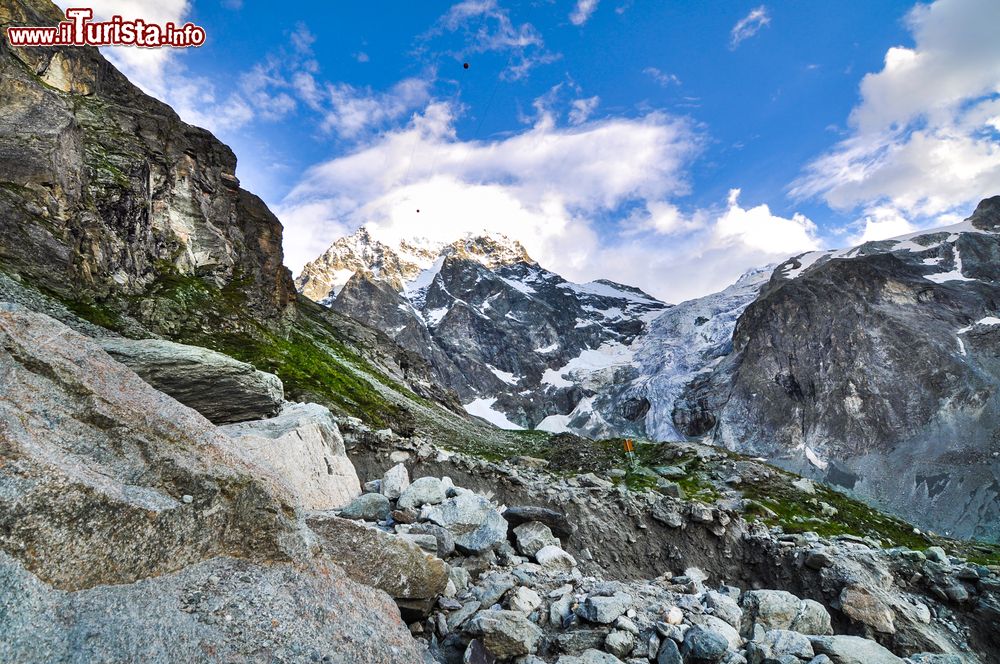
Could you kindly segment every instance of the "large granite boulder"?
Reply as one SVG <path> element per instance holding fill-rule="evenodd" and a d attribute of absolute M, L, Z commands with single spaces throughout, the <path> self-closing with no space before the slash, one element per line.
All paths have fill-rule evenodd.
<path fill-rule="evenodd" d="M 449 499 L 442 503 L 426 509 L 426 519 L 449 530 L 454 535 L 456 547 L 464 553 L 475 555 L 483 553 L 506 541 L 508 524 L 490 501 L 483 497 L 467 491 Z"/>
<path fill-rule="evenodd" d="M 283 384 L 277 376 L 257 370 L 253 366 L 212 350 L 158 339 L 141 339 L 109 338 L 101 341 L 104 350 L 131 369 L 154 387 L 197 411 L 216 424 L 221 424 L 261 419 L 277 415 L 281 409 L 284 397 Z"/>
<path fill-rule="evenodd" d="M 421 600 L 434 598 L 444 590 L 449 578 L 446 564 L 440 559 L 428 553 L 412 542 L 406 539 L 354 521 L 327 515 L 313 515 L 306 522 L 318 537 L 322 551 L 337 562 L 352 579 L 384 591 L 397 600 Z"/>
<path fill-rule="evenodd" d="M 220 430 L 234 438 L 245 452 L 261 465 L 269 468 L 286 481 L 296 495 L 301 506 L 310 510 L 324 510 L 340 508 L 362 493 L 354 466 L 346 454 L 343 438 L 329 410 L 320 404 L 286 404 L 278 416 L 269 419 L 222 426 Z"/>
<path fill-rule="evenodd" d="M 293 515 L 296 501 L 288 486 L 276 474 L 254 462 L 252 457 L 201 415 L 150 386 L 122 364 L 115 361 L 92 340 L 43 315 L 0 308 L 0 450 L 5 461 L 0 467 L 0 547 L 45 581 L 57 587 L 73 590 L 108 583 L 127 583 L 143 577 L 166 573 L 219 554 L 238 555 L 252 559 L 287 558 L 291 549 L 301 548 Z"/>
<path fill-rule="evenodd" d="M 423 661 L 424 653 L 410 638 L 397 609 L 382 591 L 350 581 L 313 542 L 301 519 L 300 495 L 283 476 L 195 411 L 154 389 L 92 341 L 46 316 L 0 305 L 0 570 L 0 661 L 38 663 L 83 661 L 167 663 L 181 661 L 308 661 L 329 656 L 335 662 Z M 355 545 L 353 555 L 377 558 L 384 548 L 379 541 Z M 447 573 L 438 560 L 435 581 L 428 592 L 445 586 Z M 400 568 L 407 578 L 415 586 L 411 569 Z"/>
<path fill-rule="evenodd" d="M 325 661 L 340 664 L 381 664 L 387 662 L 425 662 L 423 648 L 411 638 L 396 609 L 385 594 L 351 580 L 335 565 L 319 562 L 307 565 L 275 564 L 262 565 L 234 558 L 217 558 L 196 564 L 179 571 L 123 585 L 103 585 L 73 592 L 60 591 L 38 579 L 15 560 L 0 551 L 0 627 L 0 661 L 24 664 L 45 664 L 79 662 L 170 664 L 177 662 Z"/>

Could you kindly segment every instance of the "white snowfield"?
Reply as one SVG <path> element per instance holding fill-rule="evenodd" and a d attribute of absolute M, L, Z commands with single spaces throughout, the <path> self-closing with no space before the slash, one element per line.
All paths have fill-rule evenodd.
<path fill-rule="evenodd" d="M 497 398 L 480 398 L 462 406 L 471 415 L 481 418 L 502 429 L 513 430 L 523 430 L 524 428 L 509 420 L 505 414 L 493 409 L 493 405 L 497 402 Z"/>

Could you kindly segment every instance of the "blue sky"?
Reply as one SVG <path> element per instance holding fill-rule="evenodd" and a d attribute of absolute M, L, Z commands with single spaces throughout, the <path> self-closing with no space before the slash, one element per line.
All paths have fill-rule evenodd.
<path fill-rule="evenodd" d="M 388 240 L 417 234 L 443 240 L 482 228 L 519 238 L 542 264 L 577 280 L 607 277 L 635 284 L 672 302 L 720 289 L 746 270 L 808 249 L 843 245 L 957 221 L 981 198 L 1000 191 L 1000 47 L 992 32 L 1000 22 L 1000 4 L 992 0 L 941 0 L 924 6 L 906 2 L 640 2 L 632 0 L 287 3 L 281 7 L 247 0 L 172 0 L 129 2 L 97 1 L 95 11 L 197 22 L 209 33 L 205 47 L 183 51 L 105 50 L 138 85 L 174 106 L 186 120 L 209 128 L 236 150 L 242 184 L 264 198 L 286 226 L 286 261 L 295 271 L 336 238 L 366 223 Z"/>

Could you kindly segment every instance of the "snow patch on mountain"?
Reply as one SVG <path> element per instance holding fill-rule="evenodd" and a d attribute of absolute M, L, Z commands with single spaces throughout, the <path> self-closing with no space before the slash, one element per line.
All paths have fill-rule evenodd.
<path fill-rule="evenodd" d="M 491 398 L 478 398 L 467 404 L 463 404 L 463 408 L 471 415 L 481 418 L 502 429 L 513 430 L 522 430 L 524 428 L 515 423 L 510 421 L 505 414 L 494 409 L 493 407 L 497 400 L 496 396 Z"/>

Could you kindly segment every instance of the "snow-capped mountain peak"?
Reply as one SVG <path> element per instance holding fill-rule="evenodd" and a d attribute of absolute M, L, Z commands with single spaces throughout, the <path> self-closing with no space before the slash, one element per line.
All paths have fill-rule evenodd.
<path fill-rule="evenodd" d="M 453 242 L 438 242 L 417 236 L 394 241 L 380 239 L 378 234 L 363 225 L 352 234 L 336 240 L 325 253 L 306 265 L 295 281 L 299 291 L 317 301 L 332 300 L 355 273 L 360 273 L 369 278 L 384 281 L 400 292 L 411 292 L 427 286 L 444 258 L 451 256 L 474 261 L 491 270 L 521 262 L 528 264 L 534 263 L 521 243 L 502 234 L 485 232 L 468 234 Z"/>
<path fill-rule="evenodd" d="M 573 409 L 584 396 L 579 384 L 595 382 L 597 373 L 605 380 L 631 363 L 630 345 L 668 305 L 638 289 L 602 279 L 584 284 L 572 283 L 536 263 L 518 240 L 495 233 L 469 234 L 449 243 L 382 241 L 366 228 L 335 242 L 328 251 L 307 266 L 298 281 L 302 293 L 387 333 L 403 346 L 425 357 L 443 382 L 457 391 L 471 413 L 496 421 L 530 428 Z"/>

